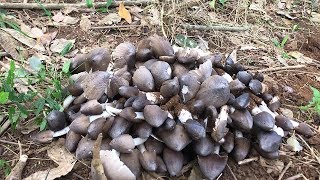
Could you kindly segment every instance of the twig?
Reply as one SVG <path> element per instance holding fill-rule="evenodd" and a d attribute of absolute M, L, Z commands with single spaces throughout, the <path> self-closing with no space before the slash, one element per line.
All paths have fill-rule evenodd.
<path fill-rule="evenodd" d="M 6 120 L 4 124 L 0 127 L 0 136 L 9 128 L 10 124 L 11 124 L 9 120 Z"/>
<path fill-rule="evenodd" d="M 116 25 L 112 26 L 102 26 L 92 27 L 89 29 L 105 29 L 120 28 L 125 28 L 138 27 L 142 27 L 145 25 Z"/>
<path fill-rule="evenodd" d="M 21 180 L 22 172 L 26 164 L 28 157 L 27 155 L 23 154 L 22 155 L 22 150 L 21 146 L 20 141 L 18 141 L 19 145 L 20 153 L 20 157 L 18 162 L 7 177 L 6 176 L 6 180 L 10 180 L 15 179 Z"/>
<path fill-rule="evenodd" d="M 296 69 L 303 68 L 306 66 L 304 65 L 298 65 L 294 66 L 290 66 L 282 67 L 269 68 L 256 71 L 259 72 L 263 72 L 278 71 L 290 69 Z"/>
<path fill-rule="evenodd" d="M 249 163 L 253 161 L 256 161 L 260 158 L 256 157 L 254 157 L 252 158 L 245 159 L 243 160 L 238 162 L 238 165 L 241 165 Z"/>
<path fill-rule="evenodd" d="M 303 180 L 308 180 L 304 175 L 300 173 L 300 174 L 295 175 L 286 179 L 287 180 L 295 180 L 301 178 L 305 179 Z"/>
<path fill-rule="evenodd" d="M 187 29 L 202 30 L 208 30 L 225 31 L 230 31 L 234 32 L 241 31 L 246 31 L 250 29 L 250 27 L 248 26 L 241 26 L 237 27 L 233 26 L 217 25 L 208 26 L 200 25 L 194 25 L 186 24 L 182 24 L 181 26 Z"/>
<path fill-rule="evenodd" d="M 14 145 L 19 145 L 19 143 L 9 141 L 1 139 L 0 138 L 0 142 L 3 143 Z M 21 146 L 28 147 L 27 145 L 21 144 L 20 143 Z"/>
<path fill-rule="evenodd" d="M 317 160 L 318 164 L 320 164 L 320 159 L 314 152 L 313 148 L 311 148 L 308 144 L 301 136 L 297 134 L 297 138 L 298 136 L 300 140 L 307 146 L 310 151 L 312 156 Z"/>
<path fill-rule="evenodd" d="M 292 161 L 290 161 L 286 166 L 279 176 L 278 180 L 281 180 L 286 172 L 292 164 Z"/>
<path fill-rule="evenodd" d="M 238 180 L 237 179 L 230 166 L 227 164 L 227 166 L 229 170 L 231 173 L 231 174 L 234 179 L 234 180 Z"/>
<path fill-rule="evenodd" d="M 75 8 L 87 8 L 87 7 L 86 3 L 75 3 L 77 4 L 68 3 L 62 4 L 64 3 L 43 3 L 41 7 L 38 3 L 0 3 L 0 8 L 7 9 L 40 9 L 44 8 L 52 10 L 53 9 L 60 9 L 72 7 Z M 127 6 L 141 5 L 145 6 L 149 4 L 155 3 L 155 1 L 153 0 L 138 0 L 134 1 L 124 1 L 124 5 Z M 106 7 L 106 3 L 104 2 L 96 2 L 93 4 L 94 8 Z M 119 5 L 122 1 L 113 1 L 110 7 L 118 7 Z"/>

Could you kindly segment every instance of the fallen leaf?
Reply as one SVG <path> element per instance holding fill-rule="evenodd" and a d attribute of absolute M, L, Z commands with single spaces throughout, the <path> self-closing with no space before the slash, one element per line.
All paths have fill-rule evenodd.
<path fill-rule="evenodd" d="M 134 7 L 129 8 L 130 12 L 133 13 L 137 13 L 137 14 L 143 11 L 143 9 L 137 6 L 132 6 Z"/>
<path fill-rule="evenodd" d="M 287 59 L 282 58 L 282 55 L 277 55 L 277 60 L 282 64 L 285 66 L 289 66 L 286 60 Z"/>
<path fill-rule="evenodd" d="M 122 1 L 119 6 L 119 10 L 118 13 L 120 17 L 124 19 L 130 24 L 132 23 L 132 20 L 130 12 L 124 7 L 124 3 Z"/>
<path fill-rule="evenodd" d="M 97 139 L 94 144 L 93 149 L 93 158 L 91 162 L 91 177 L 92 179 L 107 180 L 106 176 L 105 175 L 101 159 L 100 158 L 100 149 L 102 138 L 102 134 L 100 133 Z"/>
<path fill-rule="evenodd" d="M 36 27 L 35 27 L 31 29 L 31 32 L 30 37 L 35 38 L 41 38 L 39 37 L 43 36 L 43 34 L 44 34 L 42 30 Z"/>
<path fill-rule="evenodd" d="M 56 22 L 62 22 L 63 21 L 65 17 L 60 10 L 58 13 L 53 16 L 52 15 L 52 20 Z"/>
<path fill-rule="evenodd" d="M 66 15 L 70 14 L 72 12 L 78 12 L 78 9 L 75 7 L 70 6 L 66 6 L 66 7 L 62 9 L 63 13 Z"/>
<path fill-rule="evenodd" d="M 88 31 L 91 27 L 91 21 L 90 21 L 88 16 L 86 16 L 82 15 L 81 17 L 80 24 L 80 28 L 84 31 Z"/>
<path fill-rule="evenodd" d="M 20 79 L 15 79 L 14 82 L 14 88 L 16 88 L 19 93 L 27 93 L 29 91 L 28 84 L 27 84 Z"/>
<path fill-rule="evenodd" d="M 51 44 L 49 43 L 53 42 L 51 41 L 54 40 L 57 34 L 57 31 L 55 31 L 53 32 L 44 34 L 40 37 L 40 41 L 43 45 L 47 46 Z"/>
<path fill-rule="evenodd" d="M 31 48 L 35 49 L 39 51 L 45 51 L 45 49 L 42 44 L 38 43 L 36 40 L 26 36 L 17 31 L 13 29 L 5 28 L 0 28 L 10 34 L 12 37 L 19 41 L 23 44 Z"/>
<path fill-rule="evenodd" d="M 291 151 L 298 152 L 302 150 L 303 149 L 302 147 L 296 138 L 297 137 L 293 134 L 290 138 L 287 139 L 287 144 L 289 147 Z"/>
<path fill-rule="evenodd" d="M 152 15 L 148 16 L 146 16 L 142 17 L 141 22 L 142 25 L 159 25 L 160 23 L 160 13 L 158 9 L 154 8 L 150 8 L 148 12 Z"/>
<path fill-rule="evenodd" d="M 280 113 L 284 116 L 288 118 L 293 119 L 293 114 L 292 110 L 285 108 L 279 108 Z"/>
<path fill-rule="evenodd" d="M 15 59 L 19 60 L 20 58 L 20 56 L 17 50 L 16 51 L 16 47 L 17 47 L 19 43 L 11 36 L 7 33 L 1 30 L 0 31 L 0 44 L 5 51 L 9 54 L 10 54 L 13 59 Z"/>
<path fill-rule="evenodd" d="M 315 12 L 311 12 L 311 16 L 310 20 L 313 22 L 320 23 L 320 14 Z"/>
<path fill-rule="evenodd" d="M 110 13 L 98 22 L 98 25 L 111 25 L 115 23 L 115 24 L 120 22 L 121 21 L 121 17 L 116 13 Z"/>
<path fill-rule="evenodd" d="M 29 63 L 29 67 L 30 66 L 32 70 L 36 71 L 40 71 L 41 67 L 42 67 L 42 63 L 40 59 L 38 57 L 34 56 L 33 56 L 28 59 Z"/>
<path fill-rule="evenodd" d="M 314 60 L 311 58 L 304 56 L 304 54 L 297 51 L 292 51 L 287 54 L 289 55 L 296 59 L 297 62 L 304 64 L 309 64 L 313 62 Z"/>
<path fill-rule="evenodd" d="M 256 0 L 254 1 L 250 4 L 249 9 L 255 11 L 259 11 L 265 13 L 265 8 L 264 10 L 266 3 L 264 0 Z"/>
<path fill-rule="evenodd" d="M 280 174 L 284 167 L 284 162 L 283 162 L 280 160 L 273 160 L 265 159 L 261 157 L 260 156 L 259 161 L 260 165 L 267 168 L 267 173 L 269 173 L 269 174 L 273 172 L 274 173 L 278 175 L 279 174 Z"/>
<path fill-rule="evenodd" d="M 26 178 L 24 179 L 27 180 L 42 179 L 51 180 L 64 176 L 70 172 L 73 168 L 76 162 L 76 159 L 74 155 L 67 151 L 65 147 L 64 146 L 64 139 L 60 139 L 57 141 L 52 143 L 52 147 L 48 149 L 47 153 L 50 159 L 54 161 L 59 166 L 57 167 L 42 171 L 39 171 L 33 174 Z"/>
<path fill-rule="evenodd" d="M 80 20 L 77 18 L 69 16 L 65 16 L 65 17 L 62 22 L 65 24 L 68 24 L 73 25 L 75 24 Z"/>
<path fill-rule="evenodd" d="M 50 49 L 53 52 L 60 53 L 65 47 L 67 44 L 71 42 L 73 45 L 75 42 L 74 38 L 73 40 L 69 40 L 62 38 L 61 39 L 57 39 L 53 40 L 51 44 Z"/>

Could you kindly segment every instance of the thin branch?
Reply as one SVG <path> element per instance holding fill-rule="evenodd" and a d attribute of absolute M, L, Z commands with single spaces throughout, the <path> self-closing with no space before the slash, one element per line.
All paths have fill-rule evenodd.
<path fill-rule="evenodd" d="M 0 136 L 9 128 L 10 124 L 11 124 L 9 120 L 7 119 L 4 124 L 0 127 Z"/>
<path fill-rule="evenodd" d="M 0 3 L 0 8 L 5 9 L 41 9 L 44 7 L 45 8 L 50 10 L 55 9 L 60 9 L 72 7 L 75 8 L 87 8 L 87 7 L 86 3 L 80 3 L 74 4 L 68 3 L 62 4 L 64 3 L 42 3 L 43 7 L 42 8 L 38 3 Z M 124 5 L 127 6 L 135 6 L 133 5 L 140 6 L 140 5 L 145 6 L 156 2 L 153 0 L 137 0 L 135 1 L 124 1 Z M 106 7 L 106 2 L 97 2 L 93 4 L 94 8 Z M 118 7 L 119 5 L 122 1 L 113 1 L 113 3 L 109 6 L 112 7 Z"/>
<path fill-rule="evenodd" d="M 26 164 L 28 157 L 27 155 L 22 153 L 22 149 L 19 141 L 18 140 L 19 146 L 19 148 L 20 152 L 19 150 L 20 157 L 18 162 L 12 170 L 10 174 L 6 177 L 6 180 L 17 179 L 21 179 L 22 173 L 23 170 Z"/>
<path fill-rule="evenodd" d="M 250 29 L 250 27 L 248 26 L 233 26 L 217 25 L 206 26 L 204 25 L 195 25 L 185 24 L 180 25 L 184 28 L 188 29 L 199 30 L 207 30 L 224 31 L 229 31 L 233 32 L 242 31 L 246 31 Z"/>
<path fill-rule="evenodd" d="M 256 71 L 258 72 L 265 72 L 278 71 L 290 69 L 297 69 L 307 67 L 304 65 L 297 65 L 295 66 L 291 66 L 281 67 L 269 68 Z"/>
<path fill-rule="evenodd" d="M 292 161 L 290 161 L 286 166 L 282 172 L 279 176 L 278 180 L 281 180 L 286 172 L 290 167 L 292 165 Z"/>
<path fill-rule="evenodd" d="M 89 29 L 105 29 L 120 28 L 124 28 L 139 27 L 144 27 L 144 25 L 115 25 L 111 26 L 102 26 L 92 27 Z"/>
<path fill-rule="evenodd" d="M 19 145 L 19 143 L 9 141 L 1 139 L 0 138 L 0 142 L 3 143 L 14 145 Z M 20 145 L 24 147 L 29 147 L 27 145 L 21 144 Z"/>

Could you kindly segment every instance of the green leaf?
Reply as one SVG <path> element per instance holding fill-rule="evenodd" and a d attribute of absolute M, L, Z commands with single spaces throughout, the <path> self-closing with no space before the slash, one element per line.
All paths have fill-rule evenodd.
<path fill-rule="evenodd" d="M 217 1 L 213 0 L 209 2 L 209 6 L 213 9 L 215 9 L 215 2 Z"/>
<path fill-rule="evenodd" d="M 47 121 L 44 119 L 43 119 L 40 124 L 40 131 L 42 131 L 46 129 L 47 125 Z"/>
<path fill-rule="evenodd" d="M 43 98 L 38 99 L 34 104 L 35 109 L 36 108 L 35 112 L 36 116 L 37 114 L 38 116 L 43 109 L 45 104 L 45 99 Z"/>
<path fill-rule="evenodd" d="M 274 39 L 272 39 L 272 41 L 276 47 L 280 48 L 280 44 L 278 40 Z"/>
<path fill-rule="evenodd" d="M 9 90 L 6 89 L 7 92 L 8 90 L 8 92 L 12 89 L 13 89 L 14 82 L 15 72 L 15 66 L 14 61 L 10 61 L 10 69 L 9 69 L 6 81 L 6 83 L 11 89 Z"/>
<path fill-rule="evenodd" d="M 176 43 L 182 47 L 186 47 L 193 48 L 197 47 L 197 43 L 193 40 L 192 39 L 187 37 L 187 36 L 179 34 L 180 35 L 177 35 L 175 39 L 176 39 Z"/>
<path fill-rule="evenodd" d="M 34 0 L 37 2 L 35 3 L 39 3 L 38 4 L 45 13 L 45 15 L 49 17 L 50 19 L 52 16 L 52 15 L 51 11 L 47 10 L 44 6 L 39 0 Z"/>
<path fill-rule="evenodd" d="M 0 92 L 0 104 L 3 104 L 7 103 L 7 102 L 9 98 L 9 92 Z"/>
<path fill-rule="evenodd" d="M 60 55 L 63 56 L 69 52 L 72 48 L 73 47 L 73 43 L 69 41 L 62 50 L 61 49 Z"/>
<path fill-rule="evenodd" d="M 91 0 L 86 0 L 86 4 L 88 8 L 92 8 L 93 6 L 93 1 Z"/>
<path fill-rule="evenodd" d="M 222 4 L 223 7 L 227 1 L 228 0 L 219 0 L 219 3 Z"/>
<path fill-rule="evenodd" d="M 289 38 L 289 35 L 286 35 L 283 39 L 280 46 L 282 49 L 284 47 L 286 43 Z"/>
<path fill-rule="evenodd" d="M 34 56 L 33 55 L 30 59 L 29 57 L 29 64 L 31 68 L 32 69 L 38 72 L 39 71 L 40 71 L 42 67 L 42 63 L 40 59 L 38 57 Z"/>
<path fill-rule="evenodd" d="M 70 60 L 66 60 L 68 61 L 65 61 L 63 65 L 62 72 L 67 74 L 68 72 L 69 74 L 70 64 L 71 66 L 71 61 Z"/>
<path fill-rule="evenodd" d="M 4 171 L 5 176 L 8 176 L 10 174 L 11 170 L 9 163 L 7 161 L 0 159 L 0 169 L 3 169 Z"/>
<path fill-rule="evenodd" d="M 16 77 L 20 78 L 24 78 L 27 77 L 28 73 L 24 68 L 19 68 L 17 69 L 16 69 L 15 73 Z"/>
<path fill-rule="evenodd" d="M 310 86 L 311 89 L 313 93 L 313 97 L 320 98 L 320 91 L 319 90 L 315 88 Z"/>

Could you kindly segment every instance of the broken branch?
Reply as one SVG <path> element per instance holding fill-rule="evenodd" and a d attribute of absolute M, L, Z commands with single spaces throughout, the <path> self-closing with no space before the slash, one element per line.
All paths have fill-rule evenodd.
<path fill-rule="evenodd" d="M 225 31 L 233 31 L 231 32 L 244 31 L 248 30 L 251 28 L 248 26 L 238 26 L 240 27 L 232 26 L 216 25 L 209 26 L 201 25 L 196 25 L 185 24 L 181 25 L 181 26 L 187 29 L 202 30 L 208 30 Z"/>
<path fill-rule="evenodd" d="M 290 69 L 296 69 L 303 68 L 306 66 L 304 65 L 297 65 L 295 66 L 291 66 L 281 67 L 269 68 L 256 71 L 259 72 L 265 72 L 278 71 Z"/>

